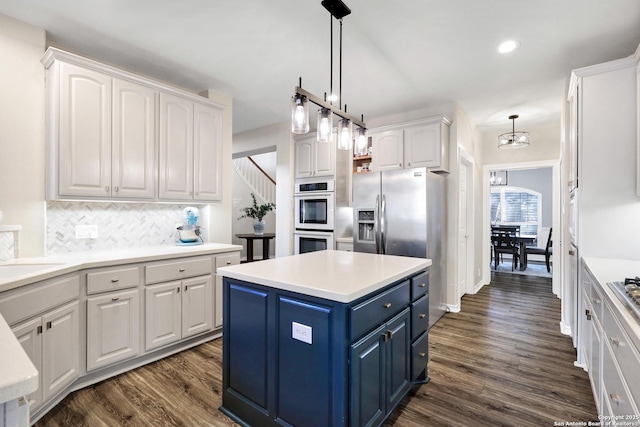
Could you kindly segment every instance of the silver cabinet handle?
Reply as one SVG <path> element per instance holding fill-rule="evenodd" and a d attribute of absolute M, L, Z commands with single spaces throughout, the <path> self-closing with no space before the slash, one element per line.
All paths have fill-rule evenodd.
<path fill-rule="evenodd" d="M 179 268 L 179 272 L 184 272 L 185 270 L 185 268 Z"/>
<path fill-rule="evenodd" d="M 119 282 L 119 278 L 115 278 L 111 279 L 112 284 L 113 283 L 115 283 Z"/>
<path fill-rule="evenodd" d="M 229 265 L 231 264 L 231 261 L 227 261 L 226 264 Z"/>
<path fill-rule="evenodd" d="M 425 352 L 421 352 L 418 354 L 420 358 L 424 358 L 426 355 L 426 353 Z"/>
<path fill-rule="evenodd" d="M 619 405 L 622 401 L 618 395 L 614 393 L 610 393 L 609 396 L 612 402 L 613 402 Z"/>
<path fill-rule="evenodd" d="M 390 303 L 386 303 L 382 306 L 384 306 L 384 308 L 390 308 L 392 304 Z"/>
<path fill-rule="evenodd" d="M 112 301 L 117 301 L 121 298 L 118 297 L 112 297 Z"/>
<path fill-rule="evenodd" d="M 614 345 L 618 347 L 620 346 L 620 340 L 618 338 L 610 337 L 610 342 Z"/>
<path fill-rule="evenodd" d="M 109 192 L 110 187 L 109 186 L 105 186 L 105 192 Z"/>
<path fill-rule="evenodd" d="M 426 287 L 426 283 L 422 283 L 418 285 L 421 289 L 422 288 Z"/>
<path fill-rule="evenodd" d="M 419 316 L 420 319 L 424 319 L 426 316 L 427 315 L 423 313 L 422 312 Z"/>
<path fill-rule="evenodd" d="M 119 192 L 119 187 L 117 186 L 114 188 L 115 192 Z"/>

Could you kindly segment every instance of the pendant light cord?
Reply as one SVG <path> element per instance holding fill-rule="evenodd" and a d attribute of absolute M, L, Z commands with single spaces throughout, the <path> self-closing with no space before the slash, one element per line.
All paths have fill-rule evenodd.
<path fill-rule="evenodd" d="M 333 18 L 331 14 L 330 15 L 330 69 L 330 94 L 329 96 L 330 104 L 333 105 Z"/>
<path fill-rule="evenodd" d="M 339 43 L 340 48 L 339 49 L 339 93 L 340 109 L 342 109 L 342 98 L 341 94 L 342 82 L 342 30 L 343 26 L 342 23 L 343 23 L 342 19 L 339 20 L 340 24 Z"/>

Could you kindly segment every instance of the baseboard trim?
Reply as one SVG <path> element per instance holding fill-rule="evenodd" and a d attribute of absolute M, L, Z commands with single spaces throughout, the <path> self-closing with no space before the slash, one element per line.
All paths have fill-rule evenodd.
<path fill-rule="evenodd" d="M 572 336 L 572 334 L 571 327 L 563 322 L 562 320 L 560 323 L 560 332 L 565 335 Z"/>
<path fill-rule="evenodd" d="M 448 304 L 446 306 L 446 311 L 448 312 L 457 313 L 461 311 L 461 304 L 459 303 L 454 305 Z"/>
<path fill-rule="evenodd" d="M 473 294 L 475 294 L 479 292 L 485 284 L 482 279 L 480 281 L 476 283 L 473 289 Z"/>

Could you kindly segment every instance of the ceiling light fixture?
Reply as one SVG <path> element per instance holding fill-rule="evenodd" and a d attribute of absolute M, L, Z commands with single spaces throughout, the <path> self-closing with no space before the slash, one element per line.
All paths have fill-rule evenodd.
<path fill-rule="evenodd" d="M 498 136 L 498 140 L 499 138 L 498 148 L 505 149 L 522 148 L 530 145 L 529 132 L 515 131 L 515 120 L 520 116 L 516 115 L 512 115 L 508 117 L 512 122 L 512 132 L 504 133 Z"/>
<path fill-rule="evenodd" d="M 507 40 L 500 44 L 498 48 L 499 53 L 503 53 L 503 54 L 512 52 L 513 51 L 519 47 L 520 43 L 516 41 L 512 40 Z"/>
<path fill-rule="evenodd" d="M 340 150 L 351 150 L 353 142 L 352 131 L 352 123 L 364 130 L 361 134 L 365 134 L 366 126 L 362 115 L 360 120 L 347 113 L 347 105 L 342 109 L 341 83 L 342 75 L 342 18 L 352 12 L 341 0 L 322 0 L 321 4 L 331 15 L 331 24 L 330 29 L 331 35 L 330 92 L 329 103 L 325 92 L 324 100 L 302 89 L 302 77 L 299 78 L 299 84 L 295 88 L 295 94 L 292 98 L 292 132 L 296 134 L 304 134 L 309 132 L 309 111 L 308 100 L 319 107 L 317 118 L 317 140 L 323 142 L 330 142 L 333 126 L 333 113 L 341 118 L 338 123 L 338 134 L 337 145 Z M 333 17 L 340 22 L 339 57 L 339 91 L 337 97 L 339 105 L 334 107 L 333 100 L 337 98 L 333 91 Z"/>

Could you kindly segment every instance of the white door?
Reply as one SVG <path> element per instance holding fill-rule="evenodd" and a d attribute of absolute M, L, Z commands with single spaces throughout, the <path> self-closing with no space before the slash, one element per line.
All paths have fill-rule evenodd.
<path fill-rule="evenodd" d="M 315 142 L 314 155 L 314 176 L 333 176 L 335 172 L 334 168 L 335 162 L 335 139 L 333 138 L 328 142 Z"/>
<path fill-rule="evenodd" d="M 42 333 L 43 329 L 42 316 L 37 317 L 12 328 L 12 331 L 20 343 L 25 352 L 39 373 L 39 386 L 36 391 L 27 396 L 30 413 L 33 413 L 41 404 L 43 400 L 42 397 Z"/>
<path fill-rule="evenodd" d="M 60 122 L 58 151 L 59 161 L 59 194 L 65 196 L 109 197 L 111 193 L 111 89 L 112 81 L 110 77 L 103 74 L 65 63 L 60 63 Z"/>
<path fill-rule="evenodd" d="M 379 171 L 401 169 L 404 167 L 403 162 L 403 155 L 404 151 L 403 144 L 403 130 L 390 130 L 378 134 L 372 135 L 372 171 Z"/>
<path fill-rule="evenodd" d="M 145 348 L 148 350 L 168 344 L 177 341 L 181 338 L 181 281 L 174 281 L 157 285 L 146 286 L 145 291 Z"/>
<path fill-rule="evenodd" d="M 170 94 L 160 93 L 159 134 L 159 198 L 173 200 L 193 200 L 193 102 Z"/>
<path fill-rule="evenodd" d="M 222 111 L 211 106 L 199 104 L 194 104 L 194 200 L 221 200 L 222 154 Z"/>
<path fill-rule="evenodd" d="M 211 330 L 213 327 L 213 283 L 211 275 L 181 281 L 182 283 L 182 339 L 187 337 Z"/>
<path fill-rule="evenodd" d="M 72 383 L 79 376 L 79 301 L 69 304 L 43 315 L 43 322 L 44 328 L 43 337 L 42 376 L 43 400 L 45 401 Z"/>
<path fill-rule="evenodd" d="M 88 298 L 87 303 L 87 371 L 135 356 L 139 353 L 139 326 L 140 320 L 139 293 L 138 289 L 134 289 Z"/>
<path fill-rule="evenodd" d="M 465 163 L 461 161 L 459 171 L 459 229 L 458 233 L 459 237 L 458 275 L 458 294 L 459 298 L 467 292 L 468 280 L 467 274 L 468 268 L 468 228 L 467 191 L 467 179 L 468 169 Z"/>
<path fill-rule="evenodd" d="M 155 105 L 155 91 L 146 87 L 120 79 L 113 79 L 112 151 L 112 196 L 117 197 L 144 199 L 153 199 L 155 195 L 156 184 L 155 173 L 156 138 Z"/>

